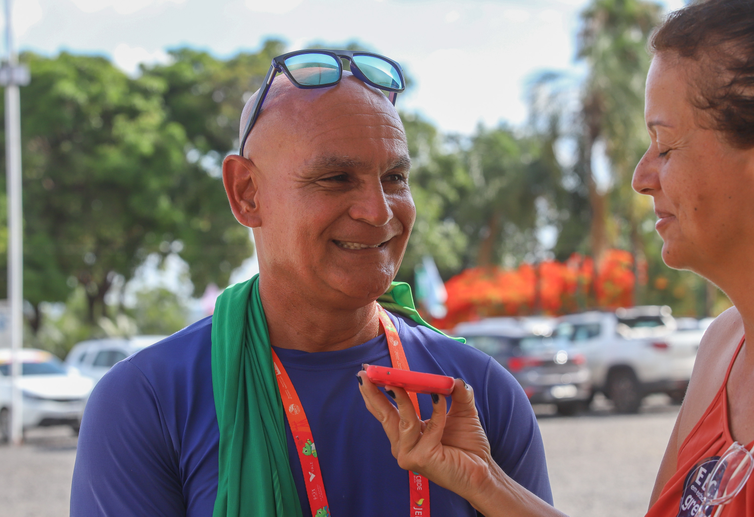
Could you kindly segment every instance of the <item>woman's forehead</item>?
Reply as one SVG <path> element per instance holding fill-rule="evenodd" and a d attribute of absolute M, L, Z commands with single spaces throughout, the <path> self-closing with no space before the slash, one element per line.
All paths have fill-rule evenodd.
<path fill-rule="evenodd" d="M 645 117 L 647 126 L 650 130 L 657 126 L 670 126 L 693 116 L 694 109 L 689 94 L 688 74 L 677 60 L 671 57 L 667 58 L 662 55 L 658 55 L 652 60 L 647 78 L 645 104 Z"/>

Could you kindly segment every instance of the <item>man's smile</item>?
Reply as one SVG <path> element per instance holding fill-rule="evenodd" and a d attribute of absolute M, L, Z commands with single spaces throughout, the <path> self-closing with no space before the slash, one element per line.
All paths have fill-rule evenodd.
<path fill-rule="evenodd" d="M 373 249 L 381 247 L 385 245 L 388 241 L 383 242 L 379 244 L 373 245 L 355 242 L 342 241 L 336 240 L 332 240 L 337 246 L 345 249 L 356 250 L 369 249 Z"/>

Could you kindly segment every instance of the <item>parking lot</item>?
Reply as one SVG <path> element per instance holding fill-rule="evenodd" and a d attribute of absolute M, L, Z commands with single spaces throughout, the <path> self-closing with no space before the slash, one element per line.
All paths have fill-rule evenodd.
<path fill-rule="evenodd" d="M 18 448 L 0 444 L 0 514 L 6 517 L 60 517 L 68 515 L 69 490 L 76 451 L 76 439 L 69 427 L 56 427 L 52 428 L 31 430 L 27 433 L 25 444 Z"/>
<path fill-rule="evenodd" d="M 639 415 L 618 415 L 611 412 L 610 404 L 602 399 L 596 400 L 592 412 L 574 417 L 559 417 L 548 407 L 537 407 L 538 418 L 545 445 L 555 505 L 570 517 L 643 516 L 646 512 L 657 471 L 680 406 L 669 404 L 669 399 L 662 394 L 646 398 Z"/>
<path fill-rule="evenodd" d="M 666 396 L 654 396 L 647 399 L 639 415 L 616 415 L 611 412 L 609 402 L 597 400 L 591 412 L 574 417 L 556 416 L 551 406 L 535 406 L 546 449 L 549 469 L 556 506 L 572 517 L 603 517 L 607 515 L 641 516 L 645 513 L 657 469 L 679 408 L 670 404 Z M 0 446 L 0 507 L 4 517 L 58 517 L 68 515 L 69 490 L 76 449 L 76 439 L 68 428 L 61 427 L 30 431 L 24 445 L 19 448 Z"/>

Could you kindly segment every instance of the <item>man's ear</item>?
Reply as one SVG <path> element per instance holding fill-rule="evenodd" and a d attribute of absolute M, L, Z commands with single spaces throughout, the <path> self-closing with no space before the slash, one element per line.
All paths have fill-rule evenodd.
<path fill-rule="evenodd" d="M 242 225 L 252 228 L 261 227 L 261 220 L 258 207 L 258 186 L 255 174 L 256 170 L 254 164 L 249 160 L 238 155 L 228 155 L 223 162 L 223 181 L 232 211 L 235 217 Z"/>

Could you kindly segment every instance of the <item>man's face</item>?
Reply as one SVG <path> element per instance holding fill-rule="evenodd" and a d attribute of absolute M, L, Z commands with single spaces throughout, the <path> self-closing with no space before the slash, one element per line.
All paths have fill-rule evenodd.
<path fill-rule="evenodd" d="M 337 87 L 318 90 L 294 90 L 275 99 L 275 115 L 267 122 L 266 139 L 260 133 L 252 145 L 251 158 L 259 171 L 258 200 L 262 224 L 255 231 L 263 280 L 272 289 L 287 289 L 343 307 L 363 306 L 385 292 L 398 271 L 415 218 L 415 209 L 408 184 L 410 162 L 402 124 L 388 100 L 353 77 L 345 77 Z"/>

